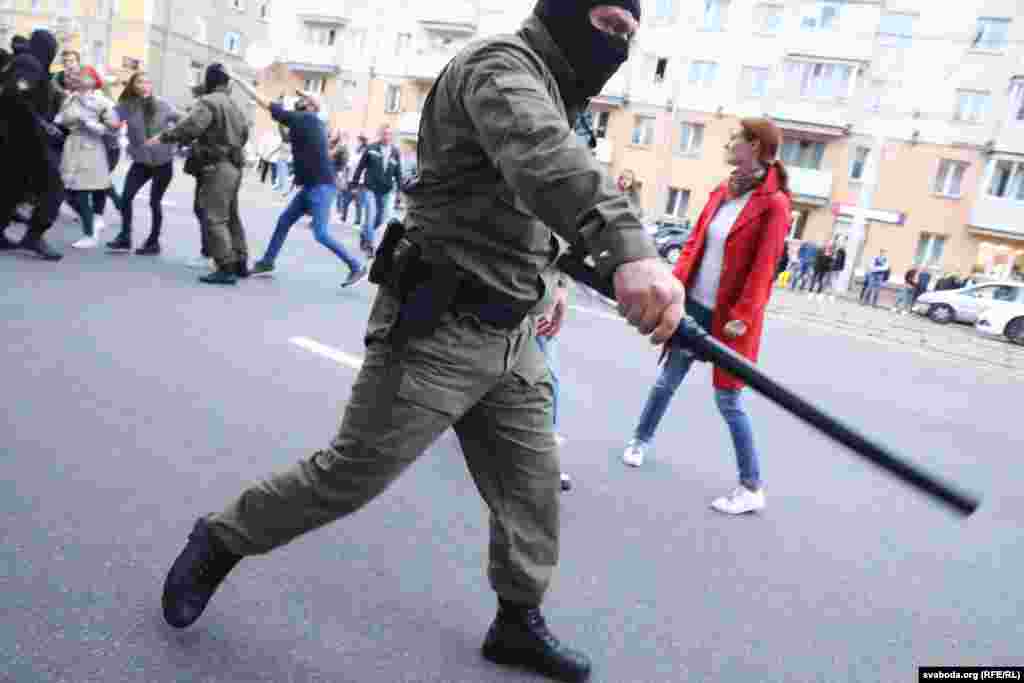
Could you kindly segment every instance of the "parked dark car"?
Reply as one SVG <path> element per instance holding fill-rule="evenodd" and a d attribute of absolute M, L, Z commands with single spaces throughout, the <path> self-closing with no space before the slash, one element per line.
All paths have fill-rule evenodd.
<path fill-rule="evenodd" d="M 692 228 L 690 221 L 679 222 L 659 221 L 655 225 L 655 230 L 653 237 L 659 255 L 671 264 L 676 263 L 683 247 L 691 232 Z"/>

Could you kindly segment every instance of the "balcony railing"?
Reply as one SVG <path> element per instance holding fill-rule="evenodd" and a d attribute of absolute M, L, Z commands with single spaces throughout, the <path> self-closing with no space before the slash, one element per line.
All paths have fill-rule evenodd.
<path fill-rule="evenodd" d="M 333 46 L 328 46 L 301 44 L 294 44 L 285 51 L 281 60 L 293 70 L 312 73 L 335 74 L 340 72 L 339 60 L 337 48 Z"/>
<path fill-rule="evenodd" d="M 478 16 L 477 3 L 466 0 L 462 1 L 450 0 L 442 3 L 434 2 L 428 2 L 418 3 L 420 7 L 418 19 L 425 29 L 446 33 L 473 33 L 477 30 L 479 20 Z"/>
<path fill-rule="evenodd" d="M 992 197 L 986 194 L 981 194 L 975 202 L 970 215 L 970 227 L 976 230 L 1013 239 L 1024 240 L 1024 202 L 1010 199 Z"/>
<path fill-rule="evenodd" d="M 831 198 L 833 182 L 833 175 L 832 171 L 810 169 L 790 166 L 786 168 L 789 173 L 790 186 L 795 199 L 804 203 L 822 206 L 827 205 Z"/>

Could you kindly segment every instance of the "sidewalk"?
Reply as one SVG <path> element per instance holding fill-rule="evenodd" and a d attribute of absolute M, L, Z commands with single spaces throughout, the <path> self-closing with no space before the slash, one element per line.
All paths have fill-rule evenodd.
<path fill-rule="evenodd" d="M 770 317 L 822 326 L 834 331 L 887 343 L 909 346 L 926 353 L 941 355 L 954 362 L 963 361 L 1024 375 L 1024 349 L 1003 341 L 979 336 L 971 326 L 953 323 L 945 326 L 934 323 L 922 316 L 909 314 L 901 316 L 882 306 L 875 308 L 858 303 L 856 293 L 833 300 L 810 299 L 807 293 L 776 287 L 768 309 Z"/>

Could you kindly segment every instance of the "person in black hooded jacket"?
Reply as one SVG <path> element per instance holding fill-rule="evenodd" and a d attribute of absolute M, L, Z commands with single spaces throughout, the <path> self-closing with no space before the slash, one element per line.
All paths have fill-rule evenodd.
<path fill-rule="evenodd" d="M 27 42 L 12 41 L 13 57 L 9 58 L 0 75 L 0 154 L 3 158 L 19 160 L 19 173 L 9 175 L 0 188 L 0 250 L 26 249 L 46 260 L 57 261 L 63 257 L 44 240 L 44 233 L 55 223 L 64 194 L 59 168 L 62 134 L 52 123 L 64 98 L 48 77 L 50 67 L 57 53 L 57 41 L 50 31 L 35 30 Z M 35 208 L 28 222 L 28 229 L 20 242 L 12 242 L 5 234 L 18 204 L 34 199 Z"/>

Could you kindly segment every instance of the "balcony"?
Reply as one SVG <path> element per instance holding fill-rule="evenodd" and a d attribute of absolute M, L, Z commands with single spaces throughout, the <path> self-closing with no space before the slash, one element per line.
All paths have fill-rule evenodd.
<path fill-rule="evenodd" d="M 407 60 L 406 73 L 409 78 L 420 81 L 433 82 L 452 58 L 458 53 L 458 48 L 453 49 L 426 51 L 415 55 Z"/>
<path fill-rule="evenodd" d="M 445 35 L 468 35 L 476 33 L 479 23 L 477 3 L 466 0 L 451 0 L 443 3 L 432 2 L 417 3 L 422 7 L 418 18 L 421 25 L 425 30 Z"/>
<path fill-rule="evenodd" d="M 337 75 L 340 71 L 338 56 L 336 47 L 295 43 L 289 46 L 285 51 L 280 60 L 291 70 L 305 73 L 325 75 Z"/>
<path fill-rule="evenodd" d="M 790 99 L 784 96 L 769 106 L 769 114 L 781 128 L 791 130 L 812 133 L 827 137 L 842 137 L 848 134 L 847 128 L 850 120 L 850 108 L 847 99 L 821 99 L 801 98 L 794 96 Z"/>
<path fill-rule="evenodd" d="M 795 202 L 815 206 L 827 206 L 831 198 L 833 182 L 833 171 L 816 170 L 790 166 L 786 168 L 789 173 L 790 185 Z"/>
<path fill-rule="evenodd" d="M 1010 199 L 992 197 L 982 192 L 975 203 L 970 214 L 969 229 L 973 233 L 1024 241 L 1024 202 Z"/>

